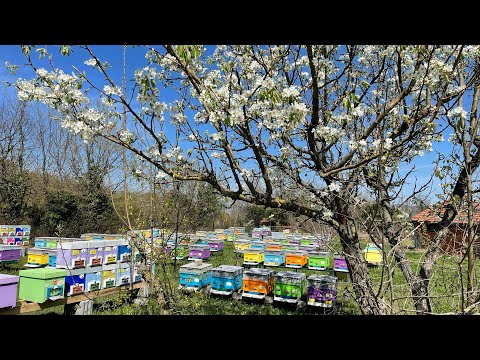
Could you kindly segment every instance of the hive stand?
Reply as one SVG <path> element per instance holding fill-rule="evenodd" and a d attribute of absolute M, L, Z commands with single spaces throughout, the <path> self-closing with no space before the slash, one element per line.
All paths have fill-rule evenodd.
<path fill-rule="evenodd" d="M 43 303 L 35 303 L 22 300 L 17 302 L 17 306 L 13 308 L 0 309 L 0 315 L 11 315 L 20 314 L 38 311 L 49 308 L 64 305 L 64 314 L 69 315 L 75 313 L 75 305 L 82 302 L 88 301 L 94 298 L 113 294 L 122 290 L 131 291 L 137 291 L 145 286 L 144 282 L 132 284 L 131 290 L 129 284 L 121 287 L 117 287 L 76 295 L 53 301 L 49 300 Z M 82 306 L 88 308 L 88 304 Z"/>

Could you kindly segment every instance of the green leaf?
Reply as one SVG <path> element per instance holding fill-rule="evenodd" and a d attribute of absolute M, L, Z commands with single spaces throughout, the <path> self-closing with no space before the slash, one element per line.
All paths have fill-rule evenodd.
<path fill-rule="evenodd" d="M 367 89 L 367 87 L 368 89 L 370 85 L 367 81 L 363 80 L 361 82 L 361 86 Z"/>
<path fill-rule="evenodd" d="M 350 109 L 351 107 L 351 102 L 348 96 L 346 98 L 345 96 L 342 102 L 345 109 Z"/>
<path fill-rule="evenodd" d="M 31 46 L 29 45 L 21 45 L 21 49 L 23 54 L 27 56 L 29 55 L 31 50 Z"/>
<path fill-rule="evenodd" d="M 59 50 L 61 54 L 65 56 L 69 56 L 72 51 L 70 46 L 68 45 L 61 45 L 60 50 Z"/>
<path fill-rule="evenodd" d="M 200 50 L 198 46 L 192 46 L 192 52 L 194 60 L 197 60 L 200 54 Z"/>
<path fill-rule="evenodd" d="M 352 101 L 354 104 L 358 104 L 359 102 L 359 97 L 354 93 L 352 93 L 351 96 Z"/>
<path fill-rule="evenodd" d="M 39 59 L 41 59 L 47 55 L 48 54 L 46 49 L 44 48 L 40 48 L 36 49 L 36 52 L 39 53 Z"/>
<path fill-rule="evenodd" d="M 15 76 L 18 69 L 18 66 L 16 65 L 12 65 L 7 61 L 6 60 L 5 65 L 6 67 L 11 74 Z"/>

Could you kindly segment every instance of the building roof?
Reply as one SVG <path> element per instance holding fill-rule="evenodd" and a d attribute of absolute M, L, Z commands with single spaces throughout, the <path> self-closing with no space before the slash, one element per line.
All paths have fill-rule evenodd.
<path fill-rule="evenodd" d="M 443 203 L 440 208 L 434 210 L 430 208 L 425 209 L 411 218 L 411 221 L 415 222 L 434 223 L 439 223 L 445 211 L 445 207 L 446 203 Z M 474 203 L 474 207 L 473 222 L 476 223 L 480 223 L 480 202 Z M 467 212 L 468 211 L 464 210 L 456 216 L 453 223 L 467 223 Z"/>

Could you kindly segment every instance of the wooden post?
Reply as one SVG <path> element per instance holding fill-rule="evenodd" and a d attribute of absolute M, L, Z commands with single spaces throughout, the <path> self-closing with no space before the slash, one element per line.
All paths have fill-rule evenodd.
<path fill-rule="evenodd" d="M 87 301 L 82 301 L 79 303 L 79 307 L 75 313 L 75 315 L 91 315 L 93 311 L 93 300 L 85 300 Z"/>

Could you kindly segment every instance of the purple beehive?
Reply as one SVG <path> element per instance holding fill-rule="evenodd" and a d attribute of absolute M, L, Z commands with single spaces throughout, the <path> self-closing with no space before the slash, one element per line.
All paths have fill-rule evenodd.
<path fill-rule="evenodd" d="M 192 259 L 208 259 L 210 256 L 210 249 L 209 245 L 191 245 L 190 247 L 189 258 Z"/>
<path fill-rule="evenodd" d="M 334 271 L 344 272 L 348 272 L 348 268 L 347 263 L 344 257 L 338 254 L 334 254 Z"/>
<path fill-rule="evenodd" d="M 65 239 L 57 242 L 57 251 L 56 268 L 66 268 L 70 269 L 85 268 L 87 263 L 87 248 L 88 246 L 86 241 L 81 239 Z"/>
<path fill-rule="evenodd" d="M 313 306 L 327 307 L 331 307 L 335 306 L 337 293 L 337 278 L 333 276 L 323 275 L 312 275 L 307 278 L 308 285 L 307 290 L 307 304 Z"/>
<path fill-rule="evenodd" d="M 19 278 L 19 276 L 0 274 L 0 308 L 4 308 L 9 307 L 11 308 L 16 306 L 17 289 Z"/>
<path fill-rule="evenodd" d="M 107 241 L 99 240 L 93 240 L 89 241 L 86 241 L 87 247 L 87 255 L 86 260 L 88 268 L 95 267 L 101 267 L 103 263 L 104 257 L 104 251 L 103 249 Z"/>
<path fill-rule="evenodd" d="M 106 240 L 104 241 L 105 245 L 103 249 L 104 255 L 103 265 L 116 264 L 118 260 L 118 241 L 116 240 Z"/>
<path fill-rule="evenodd" d="M 12 262 L 17 261 L 20 259 L 21 251 L 21 246 L 9 245 L 0 245 L 0 262 Z"/>
<path fill-rule="evenodd" d="M 223 250 L 224 246 L 224 242 L 221 240 L 208 240 L 208 244 L 210 248 L 210 251 L 219 251 Z"/>

